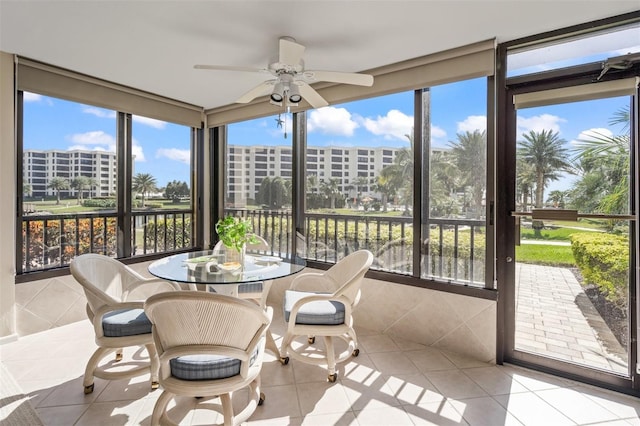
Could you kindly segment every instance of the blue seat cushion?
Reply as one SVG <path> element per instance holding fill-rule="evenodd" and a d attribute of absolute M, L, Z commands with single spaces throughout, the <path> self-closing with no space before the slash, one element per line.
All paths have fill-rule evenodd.
<path fill-rule="evenodd" d="M 152 326 L 143 309 L 125 309 L 112 311 L 104 315 L 102 321 L 103 332 L 105 337 L 120 337 L 145 334 L 151 333 Z"/>
<path fill-rule="evenodd" d="M 222 379 L 232 377 L 240 373 L 241 361 L 237 359 L 214 355 L 189 355 L 171 359 L 170 361 L 171 375 L 179 379 L 195 381 L 198 380 L 211 380 Z"/>
<path fill-rule="evenodd" d="M 345 319 L 345 305 L 336 301 L 315 301 L 303 305 L 297 314 L 296 320 L 296 324 L 317 325 L 340 325 L 344 323 Z M 288 322 L 290 317 L 291 311 L 295 303 L 303 297 L 320 293 L 304 292 L 288 290 L 285 293 L 283 306 L 285 321 Z"/>
<path fill-rule="evenodd" d="M 259 293 L 263 291 L 263 282 L 258 282 L 242 284 L 238 285 L 238 294 L 249 293 Z M 209 286 L 208 290 L 209 292 L 216 293 L 215 289 Z"/>
<path fill-rule="evenodd" d="M 228 378 L 240 374 L 241 362 L 240 360 L 233 358 L 216 355 L 187 355 L 170 360 L 171 375 L 179 379 L 192 381 L 205 380 L 216 380 Z M 252 366 L 258 354 L 258 349 L 256 349 L 249 361 Z"/>
<path fill-rule="evenodd" d="M 238 292 L 239 294 L 246 293 L 258 293 L 263 291 L 263 283 L 261 282 L 256 282 L 252 283 L 242 284 L 238 286 Z"/>

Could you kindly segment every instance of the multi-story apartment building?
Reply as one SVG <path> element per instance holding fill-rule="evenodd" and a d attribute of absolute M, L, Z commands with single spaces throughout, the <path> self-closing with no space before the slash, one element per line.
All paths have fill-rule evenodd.
<path fill-rule="evenodd" d="M 23 157 L 23 183 L 29 187 L 29 195 L 35 198 L 39 198 L 56 195 L 56 191 L 49 187 L 51 180 L 56 177 L 64 179 L 71 183 L 75 178 L 82 176 L 93 179 L 97 185 L 85 188 L 83 192 L 94 197 L 108 196 L 116 193 L 117 173 L 116 153 L 101 151 L 77 150 L 68 151 L 62 150 L 25 150 Z M 61 191 L 61 197 L 77 197 L 77 190 L 70 187 Z"/>
<path fill-rule="evenodd" d="M 307 146 L 306 165 L 307 175 L 315 175 L 318 183 L 336 178 L 339 191 L 346 197 L 354 197 L 357 186 L 357 192 L 363 195 L 375 196 L 372 187 L 383 167 L 392 164 L 399 149 L 384 147 L 366 148 L 368 147 Z M 237 206 L 246 203 L 246 199 L 255 197 L 264 178 L 280 176 L 285 179 L 292 179 L 292 150 L 290 146 L 250 146 L 230 145 L 227 156 L 228 174 L 228 196 Z"/>

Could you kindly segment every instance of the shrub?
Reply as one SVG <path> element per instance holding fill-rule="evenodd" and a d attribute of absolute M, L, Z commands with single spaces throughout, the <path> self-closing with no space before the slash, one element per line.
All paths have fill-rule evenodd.
<path fill-rule="evenodd" d="M 92 199 L 85 199 L 83 202 L 83 206 L 86 207 L 98 208 L 107 209 L 116 209 L 116 198 L 94 198 Z"/>
<path fill-rule="evenodd" d="M 625 307 L 627 303 L 628 288 L 629 250 L 629 242 L 627 237 L 623 236 L 600 233 L 578 233 L 571 236 L 573 254 L 581 273 L 587 283 L 596 285 L 608 300 L 620 307 Z"/>
<path fill-rule="evenodd" d="M 184 221 L 180 218 L 175 220 L 171 218 L 161 219 L 156 222 L 152 221 L 146 224 L 146 236 L 145 245 L 147 250 L 154 251 L 157 242 L 157 252 L 170 251 L 192 246 L 191 239 L 191 223 L 190 218 L 186 218 Z"/>

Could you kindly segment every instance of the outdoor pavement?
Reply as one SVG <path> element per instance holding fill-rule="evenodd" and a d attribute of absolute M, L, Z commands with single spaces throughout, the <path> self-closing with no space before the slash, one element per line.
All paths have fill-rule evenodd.
<path fill-rule="evenodd" d="M 515 345 L 517 349 L 596 368 L 627 374 L 627 352 L 617 341 L 583 290 L 571 270 L 565 268 L 517 263 L 516 268 L 516 322 Z"/>

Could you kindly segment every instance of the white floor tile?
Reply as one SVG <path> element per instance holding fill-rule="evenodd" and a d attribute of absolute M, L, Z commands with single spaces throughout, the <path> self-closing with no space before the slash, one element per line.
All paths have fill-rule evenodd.
<path fill-rule="evenodd" d="M 577 424 L 640 425 L 640 399 L 510 365 L 496 366 L 371 331 L 363 331 L 361 338 L 361 355 L 338 365 L 339 380 L 328 384 L 326 367 L 309 365 L 293 359 L 289 365 L 283 367 L 274 355 L 268 355 L 263 366 L 262 389 L 267 398 L 248 421 L 247 425 L 390 425 L 496 425 L 536 425 L 549 426 Z M 149 425 L 154 404 L 162 391 L 150 391 L 148 373 L 132 379 L 109 381 L 95 378 L 95 393 L 84 396 L 82 382 L 85 364 L 95 349 L 93 331 L 87 320 L 32 335 L 0 347 L 0 360 L 15 378 L 46 425 Z M 222 417 L 211 409 L 220 404 L 217 398 L 199 400 L 178 396 L 169 405 L 168 411 L 171 418 L 186 426 L 222 422 Z M 146 360 L 146 352 L 132 349 L 125 354 Z M 245 391 L 239 391 L 234 398 L 234 407 L 240 406 Z"/>

